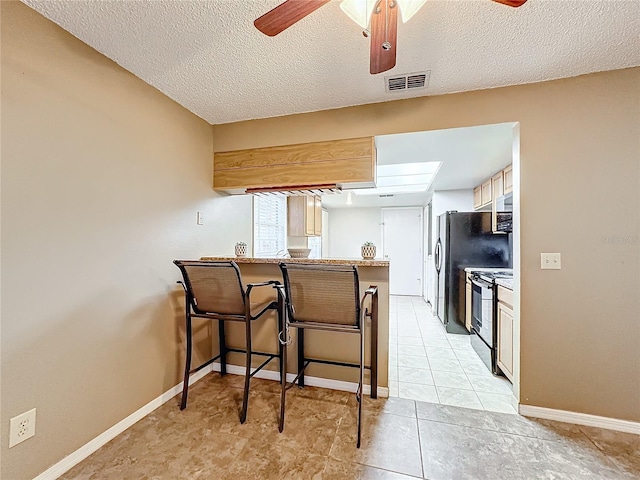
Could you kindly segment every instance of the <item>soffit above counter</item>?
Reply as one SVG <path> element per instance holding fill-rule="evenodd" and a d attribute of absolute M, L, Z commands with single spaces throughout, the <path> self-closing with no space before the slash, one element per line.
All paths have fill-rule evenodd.
<path fill-rule="evenodd" d="M 376 153 L 374 137 L 357 138 L 231 151 L 214 153 L 213 164 L 213 190 L 233 194 L 258 193 L 263 194 L 283 193 L 288 194 L 310 194 L 305 192 L 338 193 L 343 188 L 368 188 L 375 187 L 376 173 Z"/>

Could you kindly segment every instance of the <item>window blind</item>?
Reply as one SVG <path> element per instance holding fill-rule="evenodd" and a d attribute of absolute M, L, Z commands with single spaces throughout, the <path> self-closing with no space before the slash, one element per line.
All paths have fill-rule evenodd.
<path fill-rule="evenodd" d="M 282 256 L 286 249 L 286 197 L 282 196 L 254 196 L 254 218 L 253 241 L 253 251 L 255 257 L 273 257 Z"/>

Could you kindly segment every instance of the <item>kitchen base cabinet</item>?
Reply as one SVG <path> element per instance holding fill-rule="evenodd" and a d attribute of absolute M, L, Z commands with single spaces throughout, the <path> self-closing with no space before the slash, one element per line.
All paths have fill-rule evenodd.
<path fill-rule="evenodd" d="M 500 291 L 498 292 L 497 315 L 497 365 L 509 380 L 513 382 L 514 348 L 514 322 L 513 311 L 511 306 L 500 301 Z M 504 289 L 504 293 L 508 292 L 511 296 L 512 293 Z"/>

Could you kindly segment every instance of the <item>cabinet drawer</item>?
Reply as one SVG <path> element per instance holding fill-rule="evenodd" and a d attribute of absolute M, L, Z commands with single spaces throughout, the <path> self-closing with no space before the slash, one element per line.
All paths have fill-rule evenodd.
<path fill-rule="evenodd" d="M 498 286 L 497 291 L 497 297 L 498 301 L 506 304 L 511 307 L 513 307 L 513 291 L 509 289 L 505 288 L 501 286 Z"/>

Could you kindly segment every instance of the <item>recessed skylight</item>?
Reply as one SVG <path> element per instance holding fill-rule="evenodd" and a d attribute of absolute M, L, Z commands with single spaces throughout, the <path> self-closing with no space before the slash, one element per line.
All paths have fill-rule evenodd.
<path fill-rule="evenodd" d="M 354 190 L 355 195 L 374 195 L 418 193 L 426 191 L 432 182 L 434 177 L 437 172 L 441 162 L 421 162 L 417 163 L 412 163 L 381 165 L 377 165 L 377 175 L 376 188 L 360 189 Z"/>

